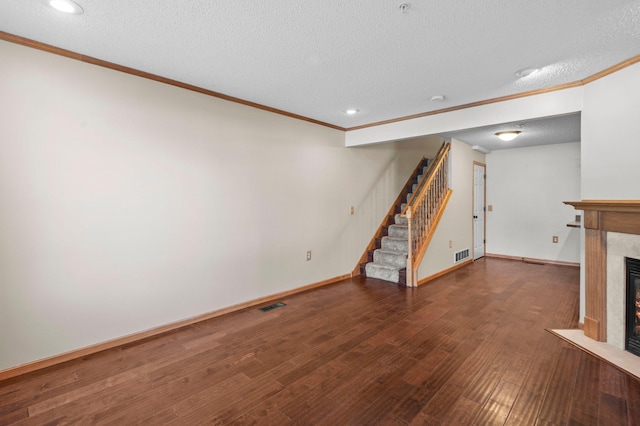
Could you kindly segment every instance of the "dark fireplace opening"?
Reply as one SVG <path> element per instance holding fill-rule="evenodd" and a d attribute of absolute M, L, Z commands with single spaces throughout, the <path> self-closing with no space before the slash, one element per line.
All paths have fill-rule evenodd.
<path fill-rule="evenodd" d="M 626 307 L 626 340 L 625 349 L 635 355 L 640 356 L 640 260 L 632 258 L 625 258 L 626 268 L 626 274 L 627 298 Z"/>

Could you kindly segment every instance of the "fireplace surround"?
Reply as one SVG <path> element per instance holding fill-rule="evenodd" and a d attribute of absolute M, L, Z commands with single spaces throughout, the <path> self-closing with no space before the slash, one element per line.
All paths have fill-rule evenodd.
<path fill-rule="evenodd" d="M 620 286 L 617 281 L 624 281 L 624 268 L 616 258 L 627 256 L 639 258 L 640 253 L 632 253 L 636 250 L 640 250 L 640 200 L 584 200 L 564 203 L 584 212 L 585 246 L 585 302 L 584 335 L 597 341 L 610 343 L 617 347 L 624 346 L 624 324 L 612 324 L 608 328 L 608 322 L 624 322 L 624 310 L 625 290 L 612 287 Z M 607 287 L 610 280 L 612 289 Z M 631 253 L 622 253 L 630 249 Z M 612 297 L 613 293 L 620 296 Z M 611 335 L 608 340 L 608 330 Z M 610 250 L 611 256 L 607 257 Z"/>

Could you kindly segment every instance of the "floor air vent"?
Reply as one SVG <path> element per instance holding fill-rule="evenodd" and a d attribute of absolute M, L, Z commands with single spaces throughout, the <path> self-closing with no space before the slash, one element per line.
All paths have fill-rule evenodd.
<path fill-rule="evenodd" d="M 286 304 L 282 302 L 278 302 L 258 309 L 261 311 L 266 312 L 279 307 L 286 306 Z"/>
<path fill-rule="evenodd" d="M 469 249 L 466 249 L 459 251 L 454 254 L 454 263 L 457 263 L 464 260 L 468 259 L 469 257 L 470 250 Z"/>

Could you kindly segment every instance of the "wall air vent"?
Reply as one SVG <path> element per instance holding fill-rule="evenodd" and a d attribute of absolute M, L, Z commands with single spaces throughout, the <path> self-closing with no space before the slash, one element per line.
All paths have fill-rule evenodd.
<path fill-rule="evenodd" d="M 454 254 L 454 263 L 458 263 L 469 258 L 470 256 L 470 251 L 469 249 L 465 249 L 460 251 L 459 251 Z"/>
<path fill-rule="evenodd" d="M 286 306 L 286 304 L 282 302 L 278 302 L 258 309 L 261 311 L 266 312 L 279 307 Z"/>

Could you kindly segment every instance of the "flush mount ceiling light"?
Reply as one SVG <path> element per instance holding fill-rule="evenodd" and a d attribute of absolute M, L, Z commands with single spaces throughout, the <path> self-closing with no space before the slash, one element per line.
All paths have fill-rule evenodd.
<path fill-rule="evenodd" d="M 83 13 L 83 8 L 79 5 L 71 0 L 47 0 L 48 5 L 61 12 L 69 14 L 74 14 L 78 15 Z"/>
<path fill-rule="evenodd" d="M 540 71 L 540 69 L 538 68 L 524 68 L 515 72 L 515 75 L 520 78 L 525 77 L 527 77 L 536 73 Z"/>
<path fill-rule="evenodd" d="M 504 141 L 510 141 L 516 138 L 521 132 L 522 131 L 501 131 L 503 132 L 498 132 L 494 134 L 499 138 Z"/>
<path fill-rule="evenodd" d="M 348 109 L 344 112 L 349 115 L 354 115 L 358 113 L 360 111 L 357 109 Z"/>
<path fill-rule="evenodd" d="M 441 102 L 446 98 L 442 95 L 435 95 L 430 98 L 430 100 L 433 102 Z"/>

